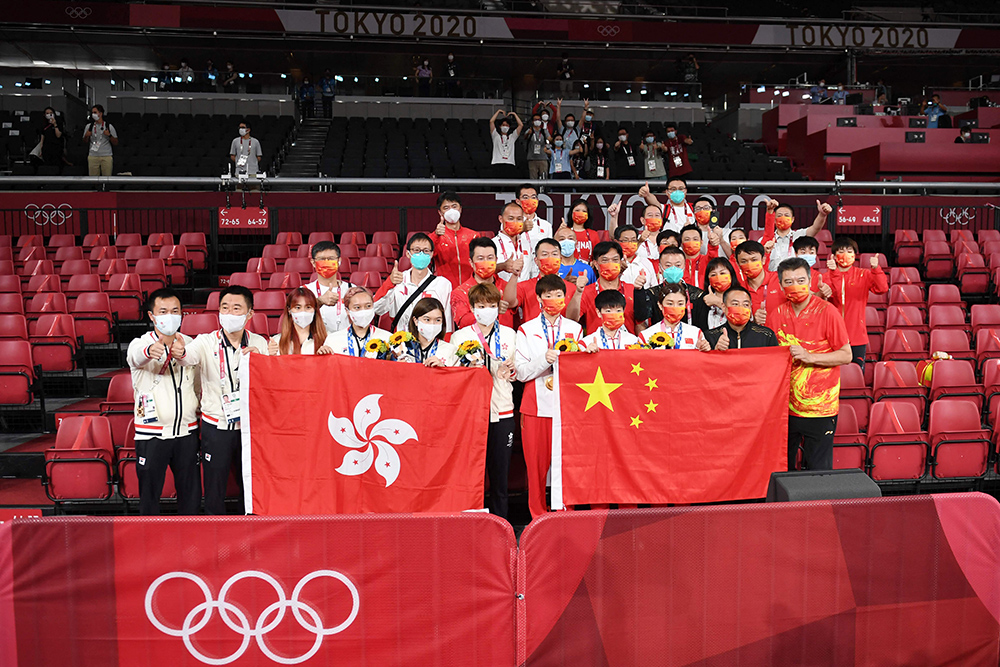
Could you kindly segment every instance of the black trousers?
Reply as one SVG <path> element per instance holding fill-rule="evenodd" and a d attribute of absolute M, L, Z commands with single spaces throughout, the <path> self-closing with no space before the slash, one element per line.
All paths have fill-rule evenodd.
<path fill-rule="evenodd" d="M 322 104 L 324 116 L 326 118 L 332 118 L 332 109 L 335 97 L 331 96 L 322 96 Z"/>
<path fill-rule="evenodd" d="M 515 422 L 514 418 L 506 418 L 494 423 L 489 423 L 486 457 L 486 467 L 490 485 L 489 499 L 487 505 L 490 513 L 506 519 L 508 515 L 508 480 L 514 435 Z"/>
<path fill-rule="evenodd" d="M 215 515 L 226 515 L 225 501 L 230 471 L 235 465 L 236 478 L 240 486 L 240 498 L 241 508 L 243 504 L 241 430 L 219 430 L 216 426 L 203 422 L 201 444 L 202 464 L 204 468 L 204 497 L 206 514 Z"/>
<path fill-rule="evenodd" d="M 866 345 L 859 345 L 857 346 L 851 345 L 852 357 L 852 363 L 859 365 L 863 372 L 864 371 L 865 365 Z"/>
<path fill-rule="evenodd" d="M 804 461 L 804 468 L 808 470 L 833 470 L 833 443 L 837 420 L 837 416 L 827 417 L 804 417 L 789 415 L 788 428 L 788 470 L 795 470 L 799 445 L 803 447 Z"/>
<path fill-rule="evenodd" d="M 155 438 L 135 441 L 137 460 L 136 470 L 138 479 L 140 499 L 139 506 L 141 515 L 160 515 L 160 502 L 168 466 L 173 473 L 177 493 L 178 515 L 198 515 L 201 499 L 201 486 L 198 463 L 198 433 L 191 433 L 180 438 L 168 439 Z"/>

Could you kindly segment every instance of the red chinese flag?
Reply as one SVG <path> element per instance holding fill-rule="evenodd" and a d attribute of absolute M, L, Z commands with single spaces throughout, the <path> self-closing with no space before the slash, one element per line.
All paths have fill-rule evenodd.
<path fill-rule="evenodd" d="M 243 476 L 247 512 L 260 515 L 283 515 L 382 512 L 447 512 L 483 508 L 485 449 L 489 419 L 491 379 L 486 369 L 430 369 L 421 365 L 335 356 L 250 356 L 241 385 L 243 406 Z"/>
<path fill-rule="evenodd" d="M 598 354 L 574 353 L 560 356 L 557 372 L 559 414 L 553 421 L 552 478 L 552 506 L 558 509 L 567 505 L 617 503 L 699 503 L 764 497 L 771 472 L 787 470 L 787 427 L 791 358 L 785 346 L 706 353 L 692 350 L 648 351 L 602 351 Z"/>

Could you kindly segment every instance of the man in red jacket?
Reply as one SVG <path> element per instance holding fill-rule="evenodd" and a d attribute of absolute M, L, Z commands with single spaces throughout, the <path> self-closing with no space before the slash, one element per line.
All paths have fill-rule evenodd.
<path fill-rule="evenodd" d="M 493 283 L 502 294 L 506 286 L 506 282 L 496 275 L 497 263 L 496 246 L 490 238 L 472 238 L 469 250 L 469 265 L 471 276 L 451 292 L 451 308 L 455 331 L 476 323 L 468 298 L 469 290 L 477 284 Z M 504 300 L 500 302 L 498 321 L 501 325 L 513 328 L 513 311 Z M 520 274 L 523 267 L 523 258 L 519 257 L 513 260 L 510 271 Z"/>
<path fill-rule="evenodd" d="M 870 269 L 858 268 L 855 263 L 858 252 L 857 244 L 851 238 L 839 237 L 832 246 L 828 266 L 829 270 L 826 280 L 832 291 L 829 301 L 843 316 L 850 340 L 852 355 L 852 361 L 864 369 L 866 348 L 868 340 L 865 318 L 865 312 L 869 292 L 876 294 L 885 294 L 889 288 L 886 275 L 879 264 L 877 255 L 873 255 L 870 260 Z"/>
<path fill-rule="evenodd" d="M 455 192 L 445 192 L 440 195 L 437 201 L 440 219 L 433 235 L 435 274 L 449 280 L 455 289 L 472 276 L 472 270 L 465 258 L 469 256 L 469 243 L 479 235 L 475 231 L 462 227 L 460 220 L 462 207 L 460 198 Z"/>

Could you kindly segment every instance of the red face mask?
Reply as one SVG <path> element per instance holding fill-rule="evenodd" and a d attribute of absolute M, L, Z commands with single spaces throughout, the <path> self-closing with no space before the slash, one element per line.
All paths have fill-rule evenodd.
<path fill-rule="evenodd" d="M 621 269 L 621 264 L 618 262 L 610 262 L 606 263 L 598 264 L 598 274 L 606 281 L 613 281 L 619 276 Z"/>
<path fill-rule="evenodd" d="M 712 288 L 716 292 L 725 292 L 731 285 L 732 280 L 730 275 L 725 274 L 710 276 L 709 278 L 709 282 Z"/>
<path fill-rule="evenodd" d="M 538 259 L 539 272 L 543 275 L 550 275 L 558 273 L 561 263 L 559 257 L 545 257 Z"/>
<path fill-rule="evenodd" d="M 339 260 L 315 260 L 315 266 L 317 274 L 324 279 L 328 279 L 336 275 L 339 269 Z"/>
<path fill-rule="evenodd" d="M 855 263 L 855 254 L 852 252 L 845 252 L 841 251 L 834 255 L 835 261 L 840 268 L 848 268 Z"/>
<path fill-rule="evenodd" d="M 701 241 L 699 240 L 697 241 L 686 241 L 682 243 L 682 248 L 685 254 L 689 256 L 689 257 L 694 256 L 700 253 L 701 245 Z"/>
<path fill-rule="evenodd" d="M 541 298 L 541 310 L 545 313 L 552 316 L 560 314 L 565 310 L 565 297 L 550 297 L 546 298 Z"/>
<path fill-rule="evenodd" d="M 537 209 L 539 201 L 538 199 L 522 199 L 518 201 L 520 202 L 521 207 L 525 214 L 530 215 L 534 214 Z"/>
<path fill-rule="evenodd" d="M 496 268 L 496 260 L 483 260 L 474 262 L 474 270 L 477 276 L 478 276 L 482 279 L 488 279 L 494 275 Z"/>
<path fill-rule="evenodd" d="M 620 242 L 624 253 L 627 257 L 631 258 L 637 253 L 638 243 L 634 241 L 629 242 Z"/>
<path fill-rule="evenodd" d="M 610 330 L 616 330 L 622 326 L 623 326 L 625 319 L 624 313 L 615 312 L 613 313 L 601 313 L 600 315 L 603 325 Z"/>
<path fill-rule="evenodd" d="M 519 221 L 503 221 L 503 227 L 504 233 L 511 237 L 516 236 L 523 231 L 523 222 Z"/>
<path fill-rule="evenodd" d="M 793 221 L 791 216 L 784 215 L 780 215 L 775 217 L 775 227 L 779 230 L 785 231 L 791 228 Z"/>
<path fill-rule="evenodd" d="M 665 320 L 671 324 L 677 324 L 686 314 L 686 306 L 676 306 L 672 305 L 670 306 L 663 306 L 662 311 Z"/>
<path fill-rule="evenodd" d="M 705 225 L 709 223 L 711 216 L 711 210 L 696 210 L 694 214 L 696 222 L 700 225 Z"/>
<path fill-rule="evenodd" d="M 572 217 L 573 223 L 576 224 L 583 225 L 588 219 L 588 213 L 585 211 L 572 211 Z"/>
<path fill-rule="evenodd" d="M 731 306 L 727 308 L 727 318 L 729 322 L 735 326 L 741 326 L 749 322 L 751 315 L 751 309 L 743 306 Z"/>
<path fill-rule="evenodd" d="M 734 252 L 734 254 L 737 248 L 743 241 L 731 241 L 730 243 L 731 249 Z"/>
<path fill-rule="evenodd" d="M 661 218 L 655 218 L 647 217 L 643 219 L 644 225 L 647 230 L 652 233 L 658 232 L 662 228 L 663 222 Z"/>
<path fill-rule="evenodd" d="M 802 285 L 788 285 L 783 288 L 786 297 L 790 302 L 798 304 L 807 300 L 810 294 L 810 287 L 807 283 Z"/>
<path fill-rule="evenodd" d="M 741 264 L 740 265 L 741 269 L 745 275 L 751 278 L 755 278 L 760 275 L 763 270 L 763 265 L 761 260 L 752 260 Z"/>

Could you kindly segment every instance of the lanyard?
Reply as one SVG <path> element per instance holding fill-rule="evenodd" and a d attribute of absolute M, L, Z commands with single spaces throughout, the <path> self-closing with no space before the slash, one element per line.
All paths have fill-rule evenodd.
<path fill-rule="evenodd" d="M 371 335 L 371 327 L 369 326 L 363 339 L 358 338 L 352 326 L 349 330 L 348 339 L 350 356 L 362 356 L 365 346 Z M 358 353 L 355 355 L 355 341 L 357 341 L 358 347 Z"/>
<path fill-rule="evenodd" d="M 485 351 L 489 354 L 489 348 L 488 343 L 490 338 L 494 336 L 495 347 L 495 353 L 493 356 L 499 361 L 506 361 L 501 355 L 501 349 L 499 325 L 495 323 L 490 331 L 484 340 L 481 333 L 477 327 L 477 333 L 483 346 Z"/>
<path fill-rule="evenodd" d="M 418 341 L 417 348 L 417 362 L 422 363 L 425 359 L 434 355 L 437 349 L 439 340 L 435 339 L 432 345 L 426 350 L 421 347 Z"/>
<path fill-rule="evenodd" d="M 541 318 L 541 322 L 543 330 L 543 333 L 550 348 L 554 348 L 555 344 L 560 340 L 562 315 L 560 315 L 553 329 L 553 334 L 550 338 L 549 331 L 549 326 L 546 318 L 543 313 Z"/>
<path fill-rule="evenodd" d="M 678 322 L 677 326 L 673 330 L 669 331 L 667 329 L 667 324 L 665 319 L 660 322 L 662 332 L 671 334 L 674 341 L 674 349 L 680 349 L 680 342 L 681 338 L 680 333 L 682 329 L 681 322 Z"/>
<path fill-rule="evenodd" d="M 619 345 L 621 338 L 621 327 L 618 331 L 611 339 L 611 345 L 609 348 L 608 339 L 604 329 L 602 326 L 600 330 L 602 341 L 602 347 L 605 349 L 620 349 Z"/>
<path fill-rule="evenodd" d="M 225 380 L 224 373 L 228 377 L 230 386 L 230 391 L 235 393 L 236 389 L 232 374 L 233 367 L 228 356 L 228 349 L 227 340 L 221 331 L 217 334 L 219 337 L 219 343 L 220 383 L 225 395 Z M 246 339 L 246 333 L 244 332 L 244 342 Z M 241 340 L 241 348 L 244 347 Z"/>
<path fill-rule="evenodd" d="M 685 218 L 693 217 L 693 210 L 689 204 L 685 201 L 684 206 L 685 214 Z M 678 221 L 680 224 L 679 215 L 676 213 L 675 208 L 676 208 L 673 204 L 669 204 L 670 210 L 668 215 L 668 219 L 675 216 L 678 217 Z M 686 220 L 682 225 L 686 224 Z"/>

